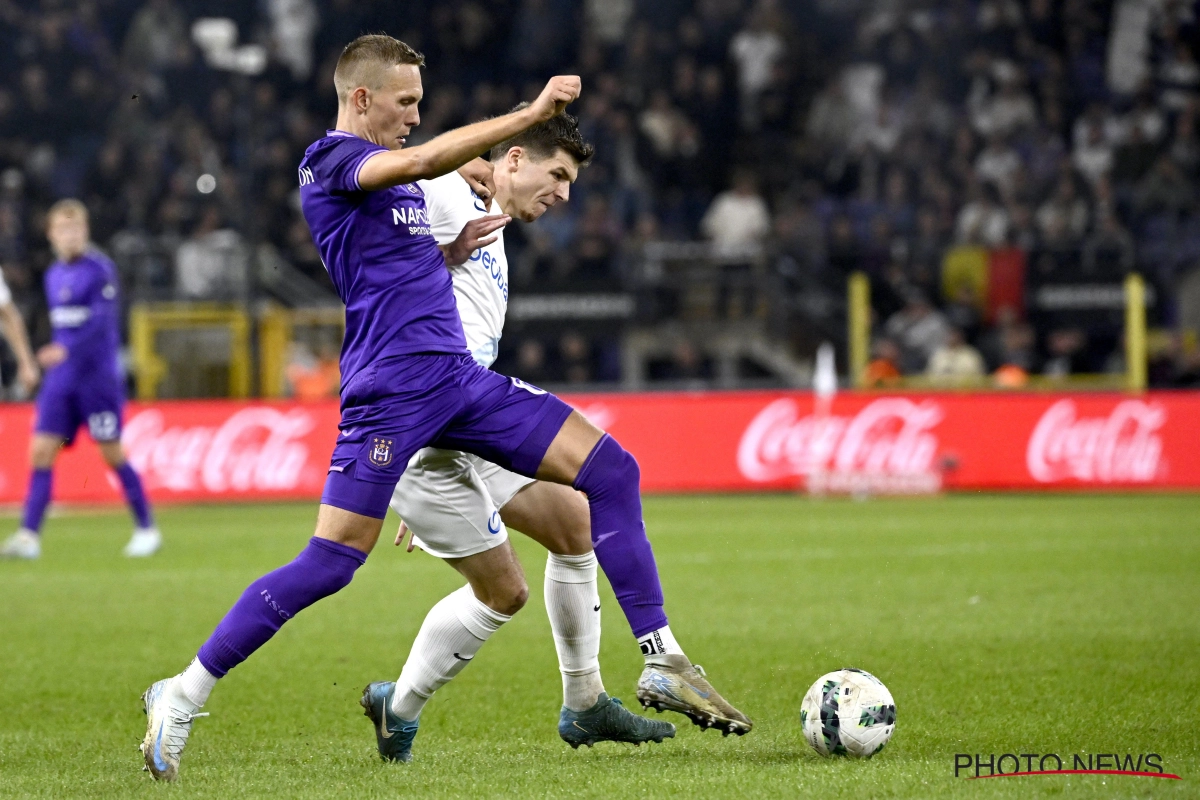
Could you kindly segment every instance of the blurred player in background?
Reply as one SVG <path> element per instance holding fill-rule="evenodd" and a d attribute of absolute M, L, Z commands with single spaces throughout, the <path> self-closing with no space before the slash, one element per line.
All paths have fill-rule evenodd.
<path fill-rule="evenodd" d="M 51 497 L 52 469 L 61 448 L 73 442 L 80 427 L 86 424 L 106 463 L 118 476 L 135 520 L 135 530 L 123 552 L 130 557 L 147 557 L 158 551 L 162 537 L 155 526 L 139 475 L 127 461 L 120 440 L 125 393 L 118 357 L 120 345 L 117 276 L 113 263 L 91 245 L 87 210 L 80 201 L 67 199 L 52 205 L 47 216 L 47 235 L 56 259 L 45 275 L 44 282 L 53 335 L 52 342 L 40 349 L 36 357 L 46 372 L 37 400 L 36 418 L 30 453 L 32 471 L 20 529 L 2 545 L 0 556 L 35 560 L 41 553 L 40 528 Z"/>
<path fill-rule="evenodd" d="M 592 544 L 587 500 L 571 487 L 526 477 L 466 453 L 430 447 L 420 451 L 412 458 L 393 495 L 392 507 L 404 521 L 396 544 L 402 543 L 406 527 L 413 531 L 413 543 L 455 567 L 470 583 L 440 601 L 427 615 L 397 682 L 378 685 L 391 693 L 390 710 L 401 720 L 416 721 L 431 694 L 463 670 L 493 631 L 524 605 L 528 590 L 520 564 L 507 537 L 506 523 L 534 539 L 549 550 L 543 588 L 564 684 L 558 734 L 573 747 L 605 740 L 639 742 L 674 736 L 674 727 L 631 714 L 606 694 L 600 673 L 600 604 L 597 589 L 597 560 Z M 468 347 L 476 363 L 489 368 L 496 358 L 505 318 L 509 289 L 502 228 L 513 218 L 529 223 L 569 196 L 570 187 L 595 150 L 580 135 L 576 119 L 564 113 L 492 148 L 495 215 L 462 175 L 455 173 L 418 183 L 425 196 L 431 231 L 446 257 Z M 716 726 L 728 732 L 749 730 L 751 723 L 718 695 L 681 652 L 664 653 L 649 634 L 640 640 L 647 662 L 637 693 L 644 703 L 689 714 L 698 724 Z M 474 615 L 480 603 L 493 613 Z"/>
<path fill-rule="evenodd" d="M 32 393 L 40 378 L 40 372 L 30 347 L 24 321 L 19 310 L 13 301 L 11 293 L 0 271 L 0 334 L 6 339 L 16 358 L 18 368 L 17 377 L 22 395 L 27 396 Z"/>
<path fill-rule="evenodd" d="M 447 174 L 530 127 L 559 115 L 582 91 L 578 76 L 555 76 L 528 108 L 444 133 L 421 146 L 405 149 L 405 138 L 419 122 L 423 56 L 404 43 L 384 35 L 368 35 L 349 43 L 340 57 L 333 77 L 338 96 L 338 126 L 309 147 L 299 169 L 301 205 L 317 248 L 346 309 L 346 333 L 342 351 L 341 421 L 313 537 L 294 560 L 253 582 L 224 617 L 185 672 L 156 682 L 142 695 L 148 723 L 142 746 L 145 766 L 158 780 L 174 780 L 193 721 L 219 679 L 254 653 L 297 613 L 348 585 L 377 542 L 393 491 L 413 455 L 426 446 L 470 452 L 521 474 L 572 486 L 588 495 L 592 537 L 597 556 L 637 636 L 668 633 L 660 581 L 641 513 L 639 468 L 633 456 L 554 395 L 482 368 L 469 355 L 446 261 L 430 231 L 423 193 L 416 181 Z M 408 760 L 418 724 L 392 713 L 390 684 L 370 684 L 362 698 L 377 729 L 377 745 L 385 759 Z M 471 596 L 470 619 L 495 629 L 494 611 Z"/>

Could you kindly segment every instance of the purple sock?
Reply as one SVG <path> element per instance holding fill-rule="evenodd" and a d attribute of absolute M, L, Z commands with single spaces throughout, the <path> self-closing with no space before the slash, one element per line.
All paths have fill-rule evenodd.
<path fill-rule="evenodd" d="M 34 469 L 31 473 L 30 481 L 23 514 L 22 527 L 35 533 L 39 533 L 45 511 L 51 499 L 52 479 L 52 469 Z"/>
<path fill-rule="evenodd" d="M 588 495 L 593 545 L 599 563 L 606 575 L 636 637 L 640 637 L 667 624 L 662 591 L 653 552 L 645 531 L 640 500 L 640 471 L 635 458 L 606 434 L 590 453 L 574 482 L 574 487 Z"/>
<path fill-rule="evenodd" d="M 222 677 L 270 639 L 288 619 L 319 600 L 335 593 L 349 584 L 355 572 L 366 560 L 366 554 L 352 547 L 314 537 L 293 561 L 253 582 L 222 620 L 196 655 L 200 662 L 213 676 Z"/>
<path fill-rule="evenodd" d="M 147 499 L 139 475 L 127 461 L 115 470 L 121 482 L 128 503 L 139 528 L 148 528 L 153 527 L 153 521 Z"/>

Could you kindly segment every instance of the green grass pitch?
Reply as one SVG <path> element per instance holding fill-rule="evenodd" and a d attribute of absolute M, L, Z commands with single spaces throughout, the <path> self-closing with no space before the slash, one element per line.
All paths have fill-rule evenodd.
<path fill-rule="evenodd" d="M 1200 797 L 1200 496 L 1145 496 L 958 496 L 922 500 L 817 501 L 787 496 L 650 498 L 645 511 L 677 637 L 722 692 L 756 720 L 754 732 L 740 739 L 702 732 L 675 714 L 678 738 L 642 748 L 611 744 L 571 751 L 555 735 L 561 683 L 540 592 L 544 552 L 514 535 L 531 583 L 530 603 L 426 709 L 411 766 L 382 764 L 357 700 L 367 681 L 395 678 L 426 610 L 460 582 L 453 571 L 426 555 L 391 547 L 397 521 L 389 519 L 378 550 L 348 589 L 304 612 L 216 689 L 183 757 L 180 785 L 157 786 L 141 771 L 137 746 L 145 727 L 137 696 L 151 681 L 179 671 L 248 582 L 294 556 L 311 532 L 315 503 L 163 508 L 159 520 L 168 544 L 155 559 L 133 563 L 119 554 L 131 526 L 123 512 L 70 513 L 48 522 L 44 556 L 38 563 L 0 563 L 0 797 L 19 797 L 660 797 L 967 798 Z M 887 683 L 898 703 L 897 733 L 881 755 L 868 762 L 820 759 L 801 739 L 797 709 L 805 690 L 821 673 L 844 666 L 867 668 Z M 1161 753 L 1164 768 L 1184 780 L 1105 776 L 1029 777 L 974 781 L 953 776 L 954 753 Z M 632 704 L 642 659 L 605 582 L 602 669 L 608 690 Z"/>

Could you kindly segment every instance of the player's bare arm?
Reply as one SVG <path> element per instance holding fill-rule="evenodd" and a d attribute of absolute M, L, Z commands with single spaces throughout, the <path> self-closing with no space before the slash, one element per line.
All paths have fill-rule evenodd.
<path fill-rule="evenodd" d="M 549 81 L 538 98 L 527 107 L 512 113 L 444 133 L 423 145 L 403 150 L 403 136 L 391 137 L 390 143 L 378 142 L 390 147 L 398 140 L 400 144 L 395 148 L 372 157 L 364 162 L 358 174 L 359 187 L 367 191 L 375 191 L 419 180 L 439 177 L 478 157 L 495 145 L 539 123 L 557 116 L 581 94 L 581 84 L 579 76 L 556 76 Z M 373 99 L 370 91 L 360 86 L 349 97 L 350 106 L 338 115 L 341 128 L 343 113 L 365 122 Z M 411 105 L 414 109 L 421 96 L 417 68 L 409 64 L 391 68 L 398 71 L 406 69 L 416 73 L 417 87 L 408 89 L 394 102 Z M 346 128 L 353 133 L 358 133 L 352 128 Z"/>
<path fill-rule="evenodd" d="M 30 347 L 23 319 L 18 308 L 12 302 L 0 306 L 0 326 L 17 359 L 18 365 L 18 379 L 26 392 L 32 391 L 40 379 L 40 373 Z"/>

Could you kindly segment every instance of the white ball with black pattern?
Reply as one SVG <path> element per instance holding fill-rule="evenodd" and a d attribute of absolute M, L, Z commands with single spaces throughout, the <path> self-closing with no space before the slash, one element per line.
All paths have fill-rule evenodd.
<path fill-rule="evenodd" d="M 878 678 L 862 670 L 848 668 L 825 674 L 813 684 L 803 699 L 800 716 L 804 738 L 822 756 L 841 755 L 858 758 L 869 758 L 880 752 L 890 739 L 895 729 L 896 707 L 890 692 Z"/>

